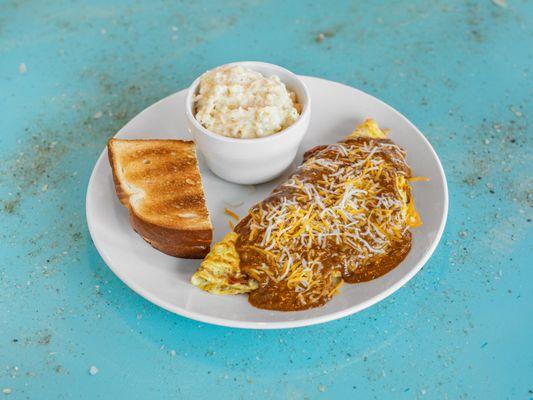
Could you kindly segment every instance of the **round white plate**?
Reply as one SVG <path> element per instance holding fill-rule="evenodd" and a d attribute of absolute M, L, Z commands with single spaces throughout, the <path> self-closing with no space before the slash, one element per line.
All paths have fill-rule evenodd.
<path fill-rule="evenodd" d="M 121 205 L 116 196 L 106 150 L 103 151 L 95 166 L 88 185 L 86 204 L 87 223 L 94 243 L 101 256 L 114 273 L 133 290 L 150 301 L 170 311 L 195 320 L 230 327 L 264 329 L 300 327 L 329 321 L 355 313 L 387 297 L 403 285 L 419 271 L 434 251 L 441 237 L 447 216 L 448 200 L 447 184 L 441 164 L 434 150 L 419 130 L 398 112 L 381 101 L 363 92 L 338 83 L 311 77 L 302 77 L 310 90 L 313 103 L 310 127 L 294 163 L 286 174 L 272 182 L 256 186 L 241 186 L 223 181 L 208 170 L 200 153 L 199 164 L 209 210 L 214 228 L 214 241 L 219 240 L 229 231 L 228 218 L 223 209 L 227 206 L 243 217 L 251 206 L 263 199 L 300 162 L 304 151 L 316 145 L 332 143 L 341 139 L 366 118 L 373 118 L 383 127 L 391 129 L 390 138 L 405 149 L 414 174 L 428 177 L 431 181 L 415 183 L 413 189 L 416 206 L 424 222 L 423 226 L 414 230 L 412 248 L 406 259 L 396 268 L 384 276 L 371 282 L 343 286 L 340 293 L 323 307 L 300 312 L 277 312 L 261 310 L 250 306 L 245 295 L 231 296 L 211 295 L 191 285 L 189 279 L 201 261 L 173 258 L 155 250 L 133 231 L 128 221 L 127 210 Z M 186 90 L 182 90 L 152 105 L 135 117 L 118 132 L 116 137 L 133 139 L 150 138 L 171 138 L 190 139 L 186 123 L 184 105 Z"/>

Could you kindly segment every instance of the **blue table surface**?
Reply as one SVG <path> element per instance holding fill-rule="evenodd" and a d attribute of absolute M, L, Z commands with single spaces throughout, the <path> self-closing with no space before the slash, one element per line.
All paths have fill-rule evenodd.
<path fill-rule="evenodd" d="M 380 1 L 227 1 L 29 1 L 1 1 L 0 6 L 0 274 L 0 398 L 35 399 L 161 398 L 310 399 L 330 398 L 533 399 L 532 178 L 531 133 L 533 44 L 533 2 L 524 0 L 454 0 L 394 2 Z M 377 96 L 405 114 L 425 133 L 443 162 L 450 188 L 450 211 L 445 235 L 429 263 L 403 288 L 382 302 L 353 316 L 322 325 L 292 330 L 262 331 L 237 330 L 203 324 L 166 312 L 133 293 L 105 265 L 90 240 L 84 213 L 86 185 L 94 164 L 110 136 L 146 106 L 186 86 L 204 70 L 235 60 L 262 60 L 282 65 L 298 73 L 343 82 Z"/>

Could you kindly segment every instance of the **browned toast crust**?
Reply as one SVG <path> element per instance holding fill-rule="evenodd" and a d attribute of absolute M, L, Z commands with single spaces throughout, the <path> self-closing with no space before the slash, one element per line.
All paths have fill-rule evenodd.
<path fill-rule="evenodd" d="M 130 196 L 126 191 L 123 186 L 116 170 L 118 167 L 118 161 L 113 150 L 113 142 L 121 139 L 110 139 L 108 147 L 108 156 L 112 171 L 113 179 L 117 196 L 121 203 L 127 208 L 129 216 L 130 223 L 135 231 L 146 241 L 155 248 L 164 253 L 172 256 L 184 258 L 201 259 L 209 252 L 212 239 L 212 229 L 209 222 L 209 229 L 203 227 L 201 228 L 187 227 L 187 229 L 182 229 L 175 227 L 170 227 L 152 223 L 138 213 L 130 203 Z M 167 140 L 172 143 L 180 142 L 190 145 L 194 142 L 176 140 Z M 166 140 L 150 140 L 159 144 L 166 141 Z M 199 184 L 201 188 L 201 180 Z"/>
<path fill-rule="evenodd" d="M 183 258 L 198 259 L 204 258 L 210 250 L 210 244 L 212 240 L 212 230 L 197 230 L 193 231 L 185 230 L 172 229 L 152 224 L 144 220 L 137 215 L 130 206 L 128 209 L 131 224 L 134 230 L 146 241 L 155 248 L 160 251 L 171 256 Z"/>

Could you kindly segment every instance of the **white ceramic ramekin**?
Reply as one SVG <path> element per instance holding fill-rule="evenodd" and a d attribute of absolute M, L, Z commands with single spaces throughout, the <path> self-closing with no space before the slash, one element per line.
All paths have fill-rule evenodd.
<path fill-rule="evenodd" d="M 277 75 L 287 88 L 295 92 L 302 109 L 300 116 L 292 125 L 277 133 L 266 137 L 247 139 L 230 138 L 208 131 L 197 121 L 194 115 L 194 100 L 201 78 L 196 79 L 189 88 L 186 100 L 186 112 L 189 130 L 212 172 L 228 181 L 241 184 L 256 184 L 268 181 L 278 176 L 291 164 L 295 157 L 299 146 L 309 126 L 311 107 L 311 101 L 308 89 L 299 77 L 291 72 L 279 66 L 261 62 L 246 61 L 233 63 L 228 65 L 239 64 L 267 76 Z"/>

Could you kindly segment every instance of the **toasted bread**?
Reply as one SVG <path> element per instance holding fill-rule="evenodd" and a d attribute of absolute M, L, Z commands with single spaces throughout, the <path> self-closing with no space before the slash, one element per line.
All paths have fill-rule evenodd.
<path fill-rule="evenodd" d="M 203 258 L 209 251 L 212 238 L 212 227 L 206 205 L 193 142 L 178 140 L 125 140 L 112 138 L 108 144 L 108 153 L 117 195 L 122 204 L 128 209 L 131 224 L 134 230 L 155 248 L 171 256 L 187 258 Z"/>

